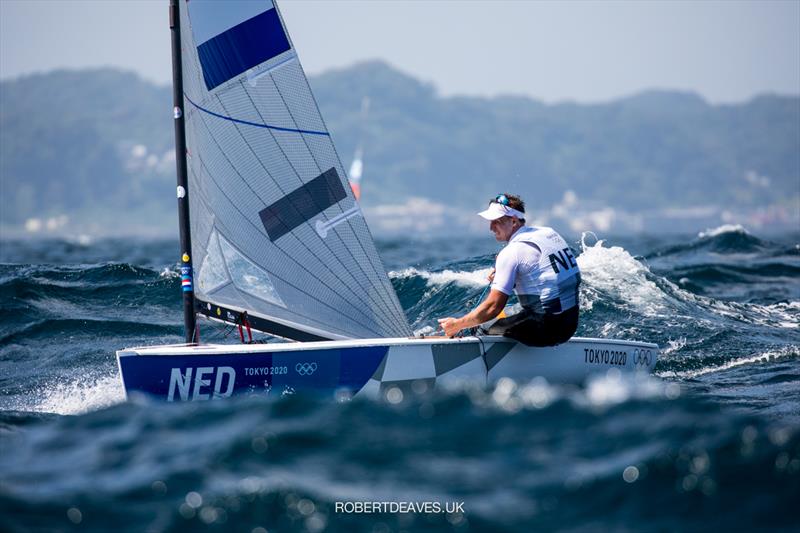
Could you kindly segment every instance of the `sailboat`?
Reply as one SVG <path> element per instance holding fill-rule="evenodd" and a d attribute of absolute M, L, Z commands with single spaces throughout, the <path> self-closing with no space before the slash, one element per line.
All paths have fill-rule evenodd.
<path fill-rule="evenodd" d="M 356 201 L 360 201 L 361 191 L 361 180 L 363 172 L 363 149 L 360 143 L 357 146 L 348 174 L 350 185 Z M 365 121 L 368 112 L 370 99 L 366 96 L 362 98 L 361 113 L 361 118 L 362 126 Z"/>
<path fill-rule="evenodd" d="M 652 372 L 660 350 L 652 343 L 578 337 L 556 347 L 532 348 L 500 336 L 415 337 L 379 257 L 373 239 L 317 105 L 277 5 L 272 0 L 210 2 L 170 0 L 173 63 L 173 85 L 181 255 L 180 268 L 186 344 L 129 348 L 117 351 L 119 370 L 127 396 L 143 393 L 169 401 L 196 401 L 227 397 L 238 393 L 261 394 L 314 391 L 339 395 L 374 394 L 420 384 L 427 388 L 452 380 L 470 380 L 487 385 L 507 376 L 520 382 L 541 376 L 550 381 L 579 383 L 592 374 L 614 368 L 625 371 Z M 197 316 L 294 341 L 279 343 L 205 344 L 199 341 Z"/>

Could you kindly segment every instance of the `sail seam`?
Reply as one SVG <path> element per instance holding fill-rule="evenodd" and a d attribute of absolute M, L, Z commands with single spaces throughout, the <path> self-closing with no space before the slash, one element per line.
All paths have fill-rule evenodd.
<path fill-rule="evenodd" d="M 242 217 L 245 221 L 255 228 L 258 233 L 262 233 L 261 229 L 250 220 L 238 207 L 217 182 L 207 168 L 202 158 L 198 155 L 198 159 L 205 170 L 210 180 L 231 205 Z M 342 297 L 322 280 L 309 271 L 298 261 L 279 247 L 275 247 L 295 262 L 298 266 L 312 277 L 316 279 L 329 291 L 369 320 L 369 316 L 362 312 L 355 306 Z M 210 137 L 217 146 L 217 148 L 234 171 L 247 186 L 249 186 L 230 160 L 225 155 L 214 136 L 209 131 Z M 274 276 L 293 288 L 298 291 L 314 299 L 312 295 L 301 289 L 278 275 L 273 273 Z M 375 330 L 349 315 L 346 315 L 360 325 L 365 329 L 379 335 Z M 324 302 L 318 301 L 332 310 L 341 313 L 341 309 L 329 305 Z M 215 223 L 225 226 L 218 219 Z M 247 258 L 252 261 L 248 256 L 243 254 Z M 256 193 L 251 189 L 254 195 Z M 311 319 L 317 321 L 316 319 Z"/>
<path fill-rule="evenodd" d="M 380 308 L 380 314 L 376 313 L 376 317 L 379 316 L 384 325 L 389 331 L 394 330 L 394 326 L 393 315 L 391 307 L 382 294 L 381 296 L 383 304 Z M 285 152 L 277 138 L 273 134 L 273 140 L 288 164 L 292 169 L 300 182 L 303 183 L 301 176 L 294 164 Z M 327 243 L 323 241 L 326 247 L 337 260 L 348 272 L 353 280 L 362 290 L 366 292 L 366 288 L 361 285 L 358 280 L 347 268 L 342 260 Z M 252 148 L 249 143 L 240 132 L 242 138 L 257 160 L 268 175 L 271 175 L 265 164 L 261 160 Z M 268 75 L 274 85 L 276 90 L 281 97 L 285 107 L 292 118 L 292 121 L 296 123 L 292 113 L 285 101 L 271 73 Z M 313 153 L 303 138 L 306 147 L 318 171 L 321 170 L 319 165 Z M 253 101 L 251 96 L 245 89 L 246 94 L 257 114 L 263 119 L 260 111 Z M 359 261 L 355 261 L 358 267 L 366 277 L 367 273 Z M 310 254 L 322 262 L 321 258 L 317 257 L 311 250 L 306 247 Z M 350 286 L 337 276 L 337 279 L 350 289 Z M 362 246 L 362 251 L 367 259 L 370 258 Z M 219 104 L 225 109 L 224 104 L 218 96 Z M 281 186 L 277 185 L 280 191 L 285 194 Z M 366 306 L 368 304 L 359 298 Z M 351 231 L 355 233 L 351 226 Z M 384 293 L 386 291 L 384 286 Z"/>
<path fill-rule="evenodd" d="M 202 157 L 198 156 L 200 165 L 208 176 L 210 182 L 214 184 L 215 186 L 231 205 L 242 217 L 245 221 L 256 229 L 258 233 L 261 233 L 261 229 L 250 221 L 247 217 L 236 205 L 214 178 L 209 171 Z M 352 307 L 356 311 L 361 313 L 365 318 L 369 318 L 369 316 L 360 311 L 357 307 L 343 298 L 322 280 L 303 267 L 303 265 L 284 250 L 276 246 L 285 256 L 293 261 L 303 270 L 318 281 L 333 294 Z M 313 298 L 313 296 L 287 280 L 275 273 L 271 273 L 275 278 L 280 280 L 301 293 Z M 368 326 L 352 317 L 351 314 L 347 316 L 366 329 L 371 331 L 378 334 Z M 218 220 L 214 223 L 219 225 L 223 228 L 227 229 L 227 225 Z M 234 246 L 244 257 L 251 261 L 253 260 L 240 250 Z M 326 306 L 335 311 L 341 312 L 341 310 L 330 306 L 322 302 Z M 335 326 L 325 323 L 335 329 L 340 329 Z M 225 232 L 231 234 L 230 229 Z M 323 322 L 316 319 L 311 319 L 323 323 Z M 232 167 L 232 164 L 229 160 L 228 162 Z M 204 200 L 209 203 L 207 199 Z M 222 149 L 218 146 L 220 150 Z"/>
<path fill-rule="evenodd" d="M 339 327 L 331 324 L 327 322 L 314 318 L 308 317 L 299 313 L 294 313 L 305 319 L 310 320 L 323 326 L 331 331 L 340 331 L 339 335 L 340 334 L 346 336 L 351 334 L 346 332 Z M 310 297 L 311 295 L 301 289 L 297 286 L 287 281 L 279 275 L 273 273 L 272 275 L 277 279 L 301 293 L 306 295 Z M 223 306 L 237 305 L 223 302 L 219 302 L 219 303 L 212 301 L 214 299 L 214 295 L 210 293 L 203 293 L 203 297 L 208 300 L 208 302 L 214 305 Z M 372 331 L 376 333 L 367 326 L 366 326 L 349 315 L 345 315 L 366 329 Z M 227 226 L 223 222 L 218 222 L 222 229 L 228 230 Z M 247 293 L 241 293 L 242 297 L 249 296 Z M 229 202 L 233 203 L 223 192 L 223 194 Z M 335 309 L 328 305 L 323 303 L 323 304 L 332 309 Z M 244 214 L 240 212 L 240 213 L 244 218 Z M 238 289 L 237 287 L 237 292 L 242 292 Z M 217 186 L 219 189 L 219 185 L 214 182 Z M 270 333 L 268 330 L 264 333 Z M 240 254 L 242 252 L 239 250 Z M 232 285 L 235 287 L 235 284 Z M 245 303 L 244 301 L 241 303 Z M 335 310 L 339 311 L 338 309 Z"/>
<path fill-rule="evenodd" d="M 376 266 L 372 261 L 370 256 L 364 248 L 364 246 L 360 239 L 356 240 L 365 258 L 372 268 L 374 274 L 380 281 L 379 285 L 381 289 L 381 299 L 383 302 L 385 311 L 391 314 L 395 314 L 392 309 L 393 307 L 390 302 L 392 301 L 388 288 L 384 279 L 389 280 L 387 279 L 384 270 L 382 278 L 380 273 L 378 272 Z M 296 126 L 297 121 L 294 117 L 292 110 L 286 101 L 280 88 L 272 73 L 268 73 L 270 78 L 275 87 L 276 91 L 284 105 L 292 120 Z M 313 161 L 319 172 L 321 168 L 316 156 L 309 146 L 305 138 L 302 137 L 303 143 L 308 151 L 312 161 Z M 354 228 L 351 221 L 347 219 L 346 223 L 354 235 L 358 235 Z M 355 261 L 364 275 L 368 275 L 366 271 L 359 261 Z M 313 100 L 313 94 L 306 81 L 306 83 L 309 93 Z M 334 148 L 334 153 L 340 166 L 341 162 Z M 323 120 L 321 114 L 317 109 L 320 120 Z M 344 208 L 339 204 L 340 211 L 344 212 Z M 260 117 L 261 115 L 260 111 L 255 107 Z M 386 296 L 389 296 L 389 301 L 386 300 Z M 395 307 L 394 312 L 398 311 Z M 403 314 L 404 320 L 406 318 Z M 292 165 L 293 169 L 294 165 Z"/>
<path fill-rule="evenodd" d="M 236 123 L 267 129 L 286 132 L 326 136 L 330 137 L 329 132 L 299 129 L 287 128 L 265 124 L 261 124 L 232 117 L 223 115 L 210 110 L 203 107 L 191 100 L 185 92 L 183 97 L 193 106 L 199 110 L 218 118 Z"/>
<path fill-rule="evenodd" d="M 375 313 L 374 318 L 362 311 L 357 307 L 337 293 L 335 289 L 330 286 L 308 269 L 304 268 L 307 273 L 316 279 L 329 290 L 362 314 L 368 320 L 372 318 L 376 324 L 383 328 L 393 330 L 391 318 L 382 313 Z M 254 196 L 264 203 L 266 203 L 239 171 L 234 164 L 227 156 L 217 142 L 216 138 L 211 131 L 207 124 L 203 121 L 211 139 L 212 139 L 232 169 Z M 264 170 L 268 176 L 272 176 L 269 171 L 238 127 L 234 126 L 239 136 L 251 152 L 254 158 Z M 311 250 L 300 237 L 295 235 L 293 231 L 290 232 L 310 255 L 316 259 L 319 263 L 324 265 L 325 261 Z M 275 242 L 275 247 L 282 252 L 289 258 L 302 267 L 302 263 L 284 250 Z M 369 303 L 362 298 L 357 291 L 353 291 L 354 295 L 363 306 L 369 307 Z M 353 290 L 352 286 L 341 278 L 332 274 L 336 280 L 349 289 Z M 357 278 L 350 273 L 352 280 L 361 291 L 366 292 L 366 289 L 358 282 Z M 347 268 L 326 243 L 326 247 L 331 254 L 336 258 L 345 269 Z M 284 156 L 300 180 L 299 175 L 289 159 L 284 152 Z M 223 110 L 227 112 L 224 104 L 221 99 L 217 96 L 218 101 Z M 276 181 L 276 185 L 281 192 L 284 193 L 283 189 Z M 282 151 L 277 139 L 273 136 L 274 141 Z M 216 184 L 216 182 L 206 168 L 207 173 Z M 250 99 L 251 104 L 259 111 Z M 379 333 L 374 330 L 370 330 L 377 334 Z M 367 329 L 371 329 L 366 326 L 362 324 Z M 249 95 L 245 89 L 245 94 Z M 221 189 L 217 183 L 217 187 Z"/>
<path fill-rule="evenodd" d="M 390 279 L 387 274 L 380 255 L 376 253 L 374 258 L 377 262 L 377 266 L 373 258 L 364 250 L 363 243 L 358 241 L 377 275 L 381 280 L 390 301 L 389 310 L 400 322 L 400 328 L 403 336 L 411 334 L 411 326 Z M 311 88 L 298 54 L 295 52 L 298 67 L 304 80 L 311 99 L 322 126 L 327 130 L 327 126 L 316 98 Z M 330 135 L 332 151 L 341 166 L 341 159 Z M 364 224 L 368 236 L 374 247 L 374 241 L 369 225 Z M 285 29 L 285 23 L 278 6 L 274 5 L 282 25 Z M 287 30 L 286 34 L 292 50 L 294 46 Z M 348 221 L 348 225 L 353 231 L 352 223 Z M 283 96 L 278 89 L 279 94 L 283 100 Z M 270 71 L 270 77 L 275 79 Z M 344 177 L 348 177 L 345 172 Z"/>

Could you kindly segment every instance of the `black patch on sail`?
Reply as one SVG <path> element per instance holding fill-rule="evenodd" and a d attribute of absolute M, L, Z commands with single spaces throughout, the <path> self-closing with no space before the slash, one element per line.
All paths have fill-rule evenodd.
<path fill-rule="evenodd" d="M 273 242 L 343 199 L 348 197 L 335 168 L 331 168 L 319 176 L 288 194 L 259 212 L 260 217 L 270 239 Z"/>

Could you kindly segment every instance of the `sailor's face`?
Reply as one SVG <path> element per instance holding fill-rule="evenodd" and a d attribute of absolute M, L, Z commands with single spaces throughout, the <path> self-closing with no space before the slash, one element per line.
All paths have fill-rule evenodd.
<path fill-rule="evenodd" d="M 498 241 L 508 241 L 514 232 L 514 221 L 513 217 L 505 216 L 490 222 L 490 229 Z"/>

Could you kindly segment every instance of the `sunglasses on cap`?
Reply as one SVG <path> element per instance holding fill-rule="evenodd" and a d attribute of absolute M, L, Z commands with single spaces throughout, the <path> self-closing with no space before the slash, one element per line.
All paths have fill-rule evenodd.
<path fill-rule="evenodd" d="M 509 200 L 505 194 L 499 194 L 490 202 L 492 202 L 500 204 L 500 205 L 509 206 Z"/>

